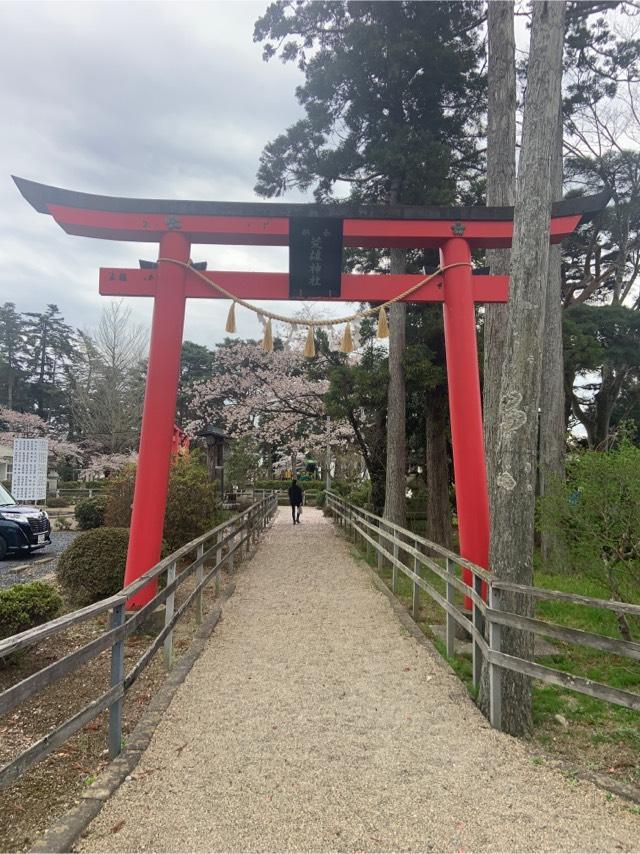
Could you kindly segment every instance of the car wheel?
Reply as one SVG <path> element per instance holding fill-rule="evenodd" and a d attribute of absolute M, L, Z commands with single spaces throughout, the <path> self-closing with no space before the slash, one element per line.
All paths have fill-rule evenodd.
<path fill-rule="evenodd" d="M 0 537 L 0 560 L 2 560 L 7 554 L 8 550 L 8 546 L 6 541 L 1 535 Z"/>

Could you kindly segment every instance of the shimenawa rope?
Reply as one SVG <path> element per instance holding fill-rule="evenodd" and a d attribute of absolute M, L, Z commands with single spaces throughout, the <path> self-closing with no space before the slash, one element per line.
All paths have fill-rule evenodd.
<path fill-rule="evenodd" d="M 350 325 L 352 321 L 378 313 L 379 318 L 377 334 L 379 338 L 388 337 L 388 326 L 385 308 L 406 298 L 432 280 L 450 269 L 463 266 L 468 267 L 473 266 L 468 262 L 457 262 L 442 266 L 393 298 L 371 308 L 364 309 L 347 316 L 322 320 L 306 320 L 278 314 L 259 307 L 235 295 L 193 267 L 191 263 L 160 257 L 158 261 L 176 264 L 189 270 L 208 285 L 232 301 L 225 330 L 230 333 L 236 332 L 235 303 L 239 304 L 263 318 L 267 318 L 262 346 L 267 351 L 272 351 L 272 341 L 271 320 L 275 320 L 295 326 L 307 326 L 309 330 L 305 346 L 304 355 L 310 357 L 315 356 L 315 346 L 313 332 L 315 327 L 339 325 L 345 323 L 346 327 L 341 348 L 343 352 L 353 352 L 353 345 Z"/>

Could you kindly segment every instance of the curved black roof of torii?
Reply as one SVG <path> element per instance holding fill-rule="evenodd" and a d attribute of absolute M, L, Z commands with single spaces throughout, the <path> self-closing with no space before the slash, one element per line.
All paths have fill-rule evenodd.
<path fill-rule="evenodd" d="M 485 206 L 459 207 L 389 205 L 362 205 L 347 203 L 317 204 L 258 202 L 234 202 L 128 198 L 76 192 L 12 176 L 23 197 L 40 213 L 49 213 L 49 205 L 107 212 L 212 216 L 285 218 L 311 216 L 338 217 L 353 219 L 500 221 L 513 220 L 513 207 L 491 207 Z M 579 215 L 585 220 L 603 210 L 611 195 L 606 191 L 590 196 L 575 196 L 553 203 L 552 211 L 553 217 Z"/>

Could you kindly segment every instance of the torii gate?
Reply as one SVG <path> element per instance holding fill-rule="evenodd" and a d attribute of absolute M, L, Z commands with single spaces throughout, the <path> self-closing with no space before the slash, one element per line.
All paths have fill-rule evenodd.
<path fill-rule="evenodd" d="M 221 297 L 191 271 L 170 261 L 189 263 L 192 244 L 289 245 L 290 223 L 307 217 L 310 223 L 321 218 L 341 220 L 344 245 L 366 248 L 438 248 L 443 266 L 459 264 L 412 293 L 407 301 L 443 303 L 445 340 L 456 499 L 461 556 L 483 567 L 488 567 L 489 515 L 476 332 L 475 304 L 508 301 L 508 276 L 472 275 L 471 249 L 510 247 L 513 233 L 513 209 L 509 207 L 427 207 L 208 202 L 119 198 L 74 192 L 13 177 L 21 193 L 37 211 L 51 215 L 67 234 L 122 241 L 159 243 L 159 262 L 150 268 L 101 268 L 98 287 L 102 295 L 154 297 L 154 304 L 148 367 L 125 584 L 133 582 L 160 559 L 172 445 L 186 298 Z M 243 299 L 284 300 L 315 297 L 291 293 L 288 273 L 210 271 L 204 275 Z M 370 275 L 342 274 L 340 292 L 334 300 L 384 302 L 409 289 L 424 277 L 413 275 Z M 554 203 L 549 238 L 555 244 L 573 232 L 581 221 L 603 208 L 609 196 L 602 194 Z M 154 582 L 135 595 L 128 606 L 139 609 L 156 593 Z M 470 572 L 464 571 L 463 579 L 470 584 Z"/>

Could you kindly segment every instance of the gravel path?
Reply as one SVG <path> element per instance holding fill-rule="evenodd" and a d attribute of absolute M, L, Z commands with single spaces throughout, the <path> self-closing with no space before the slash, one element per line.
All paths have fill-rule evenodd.
<path fill-rule="evenodd" d="M 55 570 L 59 556 L 81 532 L 77 531 L 60 531 L 51 533 L 51 545 L 28 554 L 11 555 L 10 558 L 0 561 L 0 588 L 7 587 L 20 583 L 27 583 L 41 578 Z M 29 568 L 19 572 L 11 571 L 16 567 L 28 566 Z M 47 563 L 40 562 L 47 558 Z"/>
<path fill-rule="evenodd" d="M 225 607 L 224 618 L 168 710 L 138 768 L 104 808 L 78 849 L 87 851 L 640 851 L 640 819 L 621 800 L 608 801 L 604 792 L 587 783 L 571 781 L 544 765 L 537 765 L 524 745 L 490 729 L 442 660 L 405 633 L 388 603 L 320 512 L 306 507 L 301 526 L 292 527 L 288 509 L 283 508 L 253 560 L 238 573 L 238 590 Z"/>

